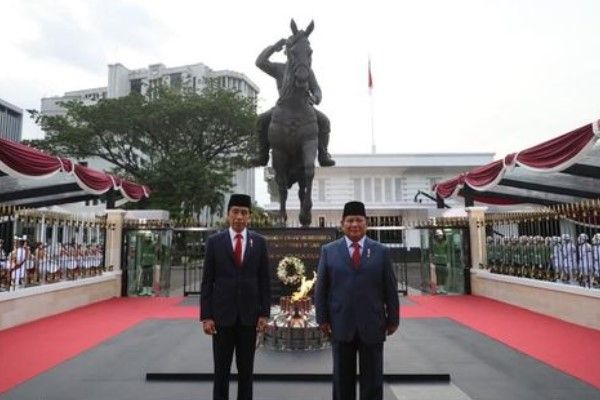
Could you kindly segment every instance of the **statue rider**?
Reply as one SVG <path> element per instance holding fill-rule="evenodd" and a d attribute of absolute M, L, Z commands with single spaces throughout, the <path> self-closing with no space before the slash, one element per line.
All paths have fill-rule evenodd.
<path fill-rule="evenodd" d="M 276 79 L 278 91 L 280 96 L 282 95 L 281 91 L 285 74 L 286 64 L 282 63 L 271 62 L 269 59 L 273 54 L 282 50 L 287 41 L 286 39 L 282 39 L 273 45 L 267 47 L 261 52 L 256 61 L 256 66 L 269 75 Z M 273 109 L 271 109 L 258 116 L 257 124 L 258 136 L 258 155 L 250 161 L 253 166 L 266 166 L 269 160 L 269 152 L 268 131 Z M 328 147 L 330 128 L 330 123 L 328 118 L 319 110 L 315 109 L 318 127 L 318 162 L 323 167 L 335 166 L 335 162 L 327 151 Z M 321 102 L 322 96 L 321 91 L 311 67 L 310 73 L 308 90 L 310 95 L 311 103 L 316 106 Z M 312 21 L 307 30 L 308 35 L 312 30 L 314 25 Z"/>

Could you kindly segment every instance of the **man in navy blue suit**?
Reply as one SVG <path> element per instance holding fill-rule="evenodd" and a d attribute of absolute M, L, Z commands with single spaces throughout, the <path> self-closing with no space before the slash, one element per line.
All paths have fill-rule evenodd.
<path fill-rule="evenodd" d="M 270 313 L 270 280 L 267 249 L 264 237 L 247 229 L 250 218 L 251 199 L 247 195 L 233 194 L 229 200 L 227 217 L 230 227 L 209 237 L 207 241 L 200 301 L 201 305 L 200 317 L 205 334 L 212 336 L 214 368 L 213 400 L 228 400 L 230 372 L 233 355 L 235 351 L 238 374 L 238 400 L 251 400 L 253 395 L 253 367 L 257 332 L 262 332 L 266 326 Z"/>
<path fill-rule="evenodd" d="M 389 249 L 366 236 L 367 224 L 364 203 L 353 201 L 345 204 L 341 224 L 345 236 L 324 246 L 321 251 L 315 295 L 317 321 L 324 332 L 331 336 L 333 356 L 333 386 L 334 400 L 356 400 L 356 359 L 358 353 L 360 376 L 360 400 L 383 400 L 383 343 L 387 335 L 391 335 L 397 330 L 399 323 L 399 302 L 397 292 L 397 282 L 393 271 Z"/>

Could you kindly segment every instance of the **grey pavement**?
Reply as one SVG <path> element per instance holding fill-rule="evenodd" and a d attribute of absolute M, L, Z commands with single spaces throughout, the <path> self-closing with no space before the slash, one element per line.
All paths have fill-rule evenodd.
<path fill-rule="evenodd" d="M 422 400 L 427 399 L 468 400 L 525 399 L 532 400 L 561 399 L 596 400 L 600 398 L 600 391 L 595 388 L 453 321 L 441 319 L 402 319 L 399 333 L 391 337 L 386 343 L 384 365 L 386 373 L 450 373 L 451 384 L 403 384 L 385 385 L 385 400 Z M 146 372 L 212 372 L 211 340 L 202 333 L 198 321 L 186 320 L 148 320 L 61 364 L 0 396 L 2 400 L 24 400 L 117 399 L 172 400 L 211 399 L 211 384 L 207 382 L 145 382 Z M 331 373 L 331 350 L 304 352 L 274 352 L 259 348 L 256 358 L 256 373 Z M 255 400 L 331 399 L 331 386 L 323 383 L 271 383 L 256 382 L 255 387 Z M 235 399 L 235 384 L 232 383 L 230 398 Z"/>

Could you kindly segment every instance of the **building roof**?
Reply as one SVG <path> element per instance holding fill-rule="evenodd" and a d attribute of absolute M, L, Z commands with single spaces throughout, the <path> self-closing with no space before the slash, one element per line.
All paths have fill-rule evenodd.
<path fill-rule="evenodd" d="M 492 160 L 495 153 L 485 152 L 480 153 L 408 153 L 374 154 L 335 154 L 332 156 L 336 162 L 336 167 L 472 167 L 479 166 Z"/>
<path fill-rule="evenodd" d="M 12 110 L 21 114 L 23 114 L 23 109 L 22 109 L 11 103 L 0 98 L 0 105 L 12 109 Z"/>

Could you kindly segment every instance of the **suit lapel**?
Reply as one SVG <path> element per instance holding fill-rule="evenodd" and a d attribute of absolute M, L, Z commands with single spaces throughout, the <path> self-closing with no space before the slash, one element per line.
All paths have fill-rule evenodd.
<path fill-rule="evenodd" d="M 222 242 L 226 249 L 225 250 L 229 257 L 233 266 L 235 266 L 235 260 L 233 252 L 233 246 L 230 235 L 229 234 L 229 230 L 227 229 L 223 231 L 222 236 Z"/>
<path fill-rule="evenodd" d="M 345 237 L 342 237 L 339 244 L 338 248 L 340 253 L 341 259 L 344 260 L 344 264 L 350 268 L 354 269 L 350 256 L 350 254 L 346 241 Z"/>
<path fill-rule="evenodd" d="M 247 229 L 246 241 L 246 245 L 245 250 L 243 255 L 242 264 L 244 266 L 246 266 L 248 259 L 249 261 L 250 252 L 253 247 L 253 237 L 250 231 L 248 230 Z"/>
<path fill-rule="evenodd" d="M 367 267 L 368 263 L 370 260 L 373 242 L 367 237 L 365 237 L 364 246 L 361 257 L 360 267 L 361 269 Z"/>

